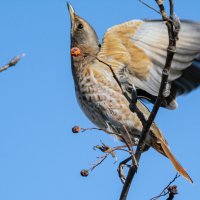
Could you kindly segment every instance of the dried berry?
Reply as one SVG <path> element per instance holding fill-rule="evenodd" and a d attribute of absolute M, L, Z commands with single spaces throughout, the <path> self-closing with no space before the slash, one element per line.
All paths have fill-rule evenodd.
<path fill-rule="evenodd" d="M 77 126 L 75 126 L 72 128 L 72 132 L 75 133 L 79 133 L 81 131 L 81 127 Z"/>
<path fill-rule="evenodd" d="M 89 175 L 89 171 L 87 170 L 83 170 L 80 172 L 81 176 L 86 177 Z"/>

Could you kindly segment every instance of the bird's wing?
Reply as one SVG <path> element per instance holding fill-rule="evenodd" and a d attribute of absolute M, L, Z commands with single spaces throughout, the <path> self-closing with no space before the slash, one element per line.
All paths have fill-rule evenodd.
<path fill-rule="evenodd" d="M 130 83 L 136 86 L 136 87 L 145 91 L 152 95 L 157 96 L 159 89 L 163 67 L 164 67 L 166 59 L 168 43 L 168 35 L 166 25 L 160 21 L 150 21 L 134 20 L 109 28 L 104 37 L 101 49 L 98 55 L 99 58 L 112 65 L 117 75 L 122 79 L 128 79 Z M 181 77 L 183 71 L 191 65 L 195 59 L 199 60 L 200 46 L 200 23 L 198 23 L 183 21 L 181 24 L 181 28 L 178 41 L 177 42 L 177 51 L 173 60 L 169 77 L 169 82 L 172 82 Z M 186 87 L 185 85 L 187 93 L 187 84 Z"/>

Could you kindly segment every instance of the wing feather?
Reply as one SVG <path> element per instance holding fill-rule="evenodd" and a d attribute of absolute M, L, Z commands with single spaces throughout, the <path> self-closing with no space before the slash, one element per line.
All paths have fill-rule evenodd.
<path fill-rule="evenodd" d="M 110 28 L 105 34 L 101 50 L 98 55 L 99 57 L 113 66 L 116 73 L 121 75 L 122 68 L 127 68 L 128 73 L 124 74 L 127 78 L 135 87 L 143 90 L 152 95 L 157 96 L 161 80 L 162 70 L 166 61 L 168 42 L 168 35 L 166 25 L 161 21 L 151 21 L 133 20 Z M 193 61 L 200 58 L 200 23 L 196 23 L 187 21 L 183 21 L 181 24 L 181 28 L 178 41 L 177 42 L 177 50 L 172 63 L 169 81 L 172 82 L 180 78 L 184 70 L 192 65 Z M 187 81 L 178 81 L 175 86 L 181 85 L 181 87 L 192 87 Z"/>

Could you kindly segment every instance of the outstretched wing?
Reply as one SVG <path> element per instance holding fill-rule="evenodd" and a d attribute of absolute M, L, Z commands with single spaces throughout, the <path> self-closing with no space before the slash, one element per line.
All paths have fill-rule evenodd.
<path fill-rule="evenodd" d="M 134 20 L 112 27 L 106 32 L 101 49 L 98 55 L 99 58 L 112 65 L 115 72 L 122 82 L 128 82 L 138 88 L 154 96 L 157 96 L 161 80 L 162 70 L 165 64 L 167 52 L 166 50 L 168 46 L 168 35 L 166 25 L 160 21 L 150 21 Z M 178 94 L 183 94 L 188 92 L 200 85 L 200 68 L 194 66 L 193 62 L 199 63 L 200 45 L 200 23 L 196 23 L 187 21 L 181 21 L 181 28 L 178 41 L 177 42 L 177 51 L 173 60 L 169 77 L 169 81 L 173 86 L 173 90 L 178 91 Z M 198 76 L 194 73 L 198 71 Z M 183 73 L 189 71 L 189 74 Z M 194 76 L 196 80 L 192 80 Z M 190 71 L 190 65 L 192 69 Z"/>

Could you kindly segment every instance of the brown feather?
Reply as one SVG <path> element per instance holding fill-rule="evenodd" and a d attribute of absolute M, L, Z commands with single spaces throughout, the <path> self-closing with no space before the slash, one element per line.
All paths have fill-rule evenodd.
<path fill-rule="evenodd" d="M 186 171 L 180 164 L 176 159 L 172 153 L 169 148 L 165 143 L 161 141 L 161 146 L 163 150 L 163 151 L 170 160 L 177 171 L 184 177 L 189 181 L 192 183 L 193 183 L 193 181 Z"/>
<path fill-rule="evenodd" d="M 154 123 L 153 126 L 151 130 L 152 137 L 154 137 L 155 138 L 151 144 L 152 147 L 165 156 L 170 159 L 171 162 L 176 170 L 184 177 L 189 181 L 192 183 L 193 183 L 192 179 L 191 178 L 186 171 L 176 159 L 170 150 L 166 140 L 165 139 L 162 135 L 161 131 L 158 128 Z M 161 135 L 160 137 L 158 136 Z"/>
<path fill-rule="evenodd" d="M 110 64 L 114 67 L 115 67 L 119 68 L 119 63 L 121 63 L 124 67 L 124 65 L 129 66 L 130 73 L 134 74 L 137 77 L 142 79 L 146 79 L 149 73 L 150 67 L 152 66 L 152 62 L 142 49 L 138 48 L 132 41 L 132 37 L 143 22 L 141 21 L 132 21 L 134 22 L 130 22 L 119 25 L 110 29 L 110 31 L 108 30 L 104 37 L 103 44 L 100 52 L 98 56 L 99 58 L 103 57 L 107 59 L 107 62 L 109 62 L 109 59 L 112 58 L 112 60 Z"/>

